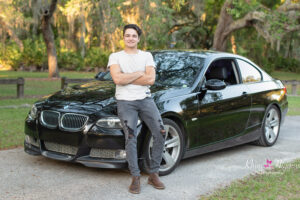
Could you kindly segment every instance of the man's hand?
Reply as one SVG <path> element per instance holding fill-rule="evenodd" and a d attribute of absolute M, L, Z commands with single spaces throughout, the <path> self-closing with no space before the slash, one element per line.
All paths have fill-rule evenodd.
<path fill-rule="evenodd" d="M 155 68 L 152 66 L 146 66 L 146 71 L 143 76 L 140 77 L 132 82 L 132 84 L 139 85 L 153 85 L 155 81 L 155 75 L 156 77 Z"/>
<path fill-rule="evenodd" d="M 144 76 L 145 73 L 141 71 L 130 73 L 122 73 L 120 66 L 116 64 L 110 66 L 110 72 L 113 80 L 116 85 L 126 85 L 131 83 L 141 77 Z"/>

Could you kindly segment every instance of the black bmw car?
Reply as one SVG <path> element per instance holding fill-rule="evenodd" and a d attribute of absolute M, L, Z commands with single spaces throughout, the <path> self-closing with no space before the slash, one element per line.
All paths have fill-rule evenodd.
<path fill-rule="evenodd" d="M 209 51 L 184 51 L 167 50 L 152 52 L 157 67 L 155 84 L 151 87 L 152 97 L 155 101 L 165 124 L 166 138 L 160 170 L 160 175 L 165 175 L 171 173 L 182 159 L 246 143 L 254 142 L 259 145 L 266 146 L 273 146 L 277 139 L 288 108 L 286 89 L 280 81 L 274 79 L 248 59 L 241 56 L 226 53 Z M 25 121 L 25 138 L 24 147 L 26 152 L 32 155 L 42 155 L 49 158 L 64 161 L 77 162 L 89 167 L 110 168 L 127 168 L 125 145 L 125 139 L 121 124 L 117 114 L 116 102 L 114 97 L 115 87 L 109 72 L 97 74 L 94 81 L 69 87 L 35 103 L 31 109 Z M 141 167 L 147 172 L 148 164 L 151 159 L 152 138 L 147 126 L 140 119 L 137 124 L 138 134 L 138 155 Z"/>

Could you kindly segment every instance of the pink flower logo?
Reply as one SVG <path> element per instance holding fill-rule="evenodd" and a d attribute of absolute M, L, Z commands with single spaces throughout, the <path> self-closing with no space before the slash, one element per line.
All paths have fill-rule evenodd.
<path fill-rule="evenodd" d="M 267 161 L 267 164 L 263 166 L 266 168 L 273 168 L 273 166 L 271 166 L 272 162 L 272 161 L 267 159 L 266 163 Z"/>

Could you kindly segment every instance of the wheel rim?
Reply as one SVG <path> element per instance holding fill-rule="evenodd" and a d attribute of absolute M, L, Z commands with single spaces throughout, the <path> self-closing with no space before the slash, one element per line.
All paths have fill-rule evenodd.
<path fill-rule="evenodd" d="M 269 143 L 273 143 L 276 139 L 279 131 L 279 126 L 280 122 L 279 119 L 279 115 L 277 111 L 273 108 L 271 109 L 270 109 L 268 113 L 265 121 L 265 135 L 266 139 Z"/>
<path fill-rule="evenodd" d="M 165 142 L 163 151 L 162 160 L 159 171 L 163 172 L 168 170 L 172 168 L 176 163 L 179 157 L 181 146 L 179 134 L 175 128 L 169 125 L 164 125 L 166 133 L 165 136 Z M 153 146 L 153 138 L 151 137 L 149 148 L 150 148 L 149 155 L 150 159 L 151 158 L 151 154 L 150 154 L 152 146 Z"/>

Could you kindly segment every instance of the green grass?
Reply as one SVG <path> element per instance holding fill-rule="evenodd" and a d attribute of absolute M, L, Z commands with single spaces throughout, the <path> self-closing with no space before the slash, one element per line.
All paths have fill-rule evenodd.
<path fill-rule="evenodd" d="M 0 111 L 0 128 L 1 126 L 0 135 L 0 149 L 10 148 L 19 146 L 23 145 L 24 137 L 24 122 L 25 118 L 27 115 L 30 108 L 1 108 Z"/>
<path fill-rule="evenodd" d="M 20 99 L 14 98 L 16 99 L 8 99 L 0 100 L 0 109 L 2 105 L 3 106 L 16 105 L 28 104 L 32 105 L 32 104 L 39 99 L 35 98 L 26 98 Z"/>
<path fill-rule="evenodd" d="M 275 78 L 281 80 L 296 80 L 300 81 L 300 73 L 286 72 L 279 71 L 275 71 L 270 74 L 273 78 Z"/>
<path fill-rule="evenodd" d="M 297 160 L 291 163 L 284 164 L 262 174 L 251 175 L 241 180 L 236 181 L 231 184 L 223 189 L 219 189 L 209 196 L 201 196 L 200 199 L 203 200 L 223 200 L 231 199 L 240 200 L 248 199 L 246 200 L 256 199 L 254 200 L 260 199 L 264 200 L 271 199 L 300 199 L 300 160 Z"/>
<path fill-rule="evenodd" d="M 44 79 L 40 80 L 36 79 L 26 79 L 25 81 L 24 92 L 25 98 L 29 98 L 33 96 L 39 96 L 48 95 L 57 91 L 60 90 L 61 84 L 61 83 L 60 79 Z M 46 78 L 48 77 L 48 73 L 44 72 L 30 72 L 0 71 L 0 77 L 1 79 L 8 78 L 15 78 L 19 77 L 30 78 Z M 17 94 L 17 92 L 16 85 L 4 85 L 0 84 L 0 98 L 15 98 Z M 61 72 L 60 74 L 62 78 L 64 76 L 68 78 L 94 78 L 94 77 L 96 73 L 88 72 Z"/>
<path fill-rule="evenodd" d="M 33 96 L 41 96 L 50 94 L 60 90 L 60 84 L 61 86 L 60 80 L 53 81 L 49 80 L 27 80 L 25 81 L 24 92 L 25 98 L 29 98 Z M 8 97 L 15 98 L 17 94 L 17 92 L 16 85 L 1 85 L 0 83 L 0 98 Z"/>
<path fill-rule="evenodd" d="M 14 71 L 0 71 L 0 78 L 16 78 L 20 77 L 27 78 L 48 78 L 48 72 L 32 72 Z M 75 72 L 77 71 L 72 72 L 66 71 L 68 72 L 60 72 L 60 76 L 62 77 L 73 78 L 93 78 L 96 74 L 97 73 L 91 72 Z"/>

